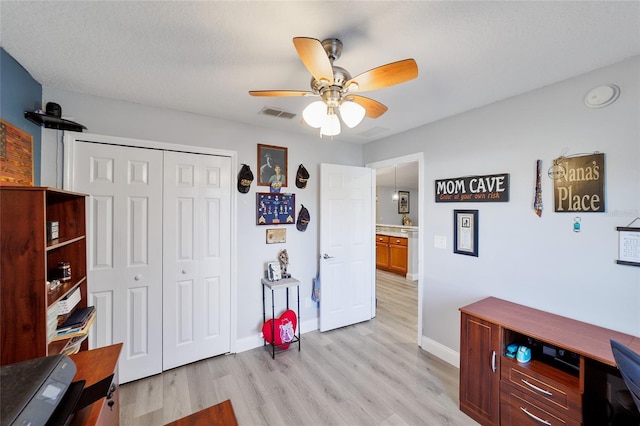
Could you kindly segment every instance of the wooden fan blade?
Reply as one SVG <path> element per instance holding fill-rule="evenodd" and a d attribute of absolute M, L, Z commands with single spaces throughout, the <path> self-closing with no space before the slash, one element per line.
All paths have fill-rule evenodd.
<path fill-rule="evenodd" d="M 281 90 L 265 90 L 261 91 L 249 91 L 250 96 L 261 96 L 265 97 L 270 96 L 274 97 L 295 96 L 309 96 L 313 95 L 313 92 L 307 91 L 282 90 Z"/>
<path fill-rule="evenodd" d="M 344 84 L 347 89 L 353 82 L 357 83 L 358 88 L 353 90 L 360 92 L 373 90 L 391 86 L 408 81 L 417 77 L 418 73 L 417 65 L 414 59 L 407 59 L 387 64 L 373 69 L 358 75 Z"/>
<path fill-rule="evenodd" d="M 374 119 L 379 117 L 387 111 L 388 107 L 372 99 L 361 96 L 355 95 L 349 95 L 345 98 L 348 100 L 352 100 L 360 105 L 365 108 L 366 112 L 366 116 Z"/>
<path fill-rule="evenodd" d="M 314 78 L 319 81 L 324 80 L 328 81 L 330 85 L 333 84 L 333 70 L 332 65 L 320 41 L 314 38 L 300 37 L 295 37 L 293 40 L 294 45 L 304 65 Z"/>

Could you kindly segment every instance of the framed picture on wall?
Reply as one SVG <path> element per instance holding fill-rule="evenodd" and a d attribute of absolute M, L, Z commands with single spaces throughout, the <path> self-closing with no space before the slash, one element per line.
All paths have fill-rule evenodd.
<path fill-rule="evenodd" d="M 275 193 L 256 193 L 256 225 L 295 224 L 295 194 Z"/>
<path fill-rule="evenodd" d="M 409 196 L 410 196 L 408 191 L 399 191 L 398 194 L 398 213 L 401 214 L 408 214 L 409 212 Z"/>
<path fill-rule="evenodd" d="M 33 186 L 34 182 L 33 165 L 33 137 L 28 133 L 4 120 L 0 120 L 0 185 L 16 185 Z"/>
<path fill-rule="evenodd" d="M 288 148 L 269 145 L 257 144 L 258 170 L 258 185 L 263 186 L 271 186 L 278 189 L 277 193 L 280 187 L 288 187 L 287 175 L 288 171 Z"/>
<path fill-rule="evenodd" d="M 454 210 L 454 253 L 478 257 L 478 210 Z"/>

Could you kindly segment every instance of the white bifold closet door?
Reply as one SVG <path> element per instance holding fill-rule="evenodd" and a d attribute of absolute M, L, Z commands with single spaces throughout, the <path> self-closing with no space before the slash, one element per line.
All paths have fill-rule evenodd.
<path fill-rule="evenodd" d="M 71 190 L 89 194 L 88 221 L 88 275 L 89 303 L 96 306 L 97 316 L 94 328 L 90 334 L 90 347 L 95 348 L 119 342 L 124 343 L 119 363 L 120 382 L 124 383 L 159 373 L 164 370 L 230 351 L 230 157 L 171 152 L 153 149 L 75 141 L 73 145 Z"/>
<path fill-rule="evenodd" d="M 229 351 L 230 343 L 230 186 L 230 159 L 226 157 L 165 152 L 164 163 L 164 198 L 163 219 L 164 223 L 163 262 L 163 369 L 165 370 Z"/>

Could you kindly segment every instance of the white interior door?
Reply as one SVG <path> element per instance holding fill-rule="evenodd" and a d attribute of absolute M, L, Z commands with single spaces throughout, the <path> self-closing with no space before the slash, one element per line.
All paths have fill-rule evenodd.
<path fill-rule="evenodd" d="M 122 384 L 162 372 L 162 215 L 157 213 L 162 210 L 162 151 L 76 141 L 71 146 L 73 172 L 69 189 L 90 194 L 87 211 L 88 251 L 88 304 L 96 306 L 97 315 L 95 324 L 90 334 L 90 347 L 94 348 L 124 342 L 119 362 L 119 377 Z"/>
<path fill-rule="evenodd" d="M 166 152 L 164 162 L 164 264 L 163 370 L 228 352 L 230 348 L 230 214 L 231 162 L 229 157 L 223 157 L 172 152 Z"/>
<path fill-rule="evenodd" d="M 375 187 L 375 171 L 368 168 L 326 164 L 321 164 L 320 207 L 320 273 L 321 285 L 320 318 L 320 331 L 326 331 L 371 319 L 374 315 L 375 279 L 374 212 L 373 203 Z"/>

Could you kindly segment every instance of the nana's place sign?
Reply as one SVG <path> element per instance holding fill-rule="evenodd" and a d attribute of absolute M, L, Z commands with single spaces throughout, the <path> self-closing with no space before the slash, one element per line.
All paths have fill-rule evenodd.
<path fill-rule="evenodd" d="M 604 180 L 605 174 L 604 153 L 555 159 L 553 173 L 554 181 L 554 211 L 571 213 L 582 212 L 605 212 L 605 197 Z"/>
<path fill-rule="evenodd" d="M 509 174 L 504 174 L 500 174 L 480 176 L 472 176 L 435 180 L 435 202 L 505 202 L 509 201 Z"/>

